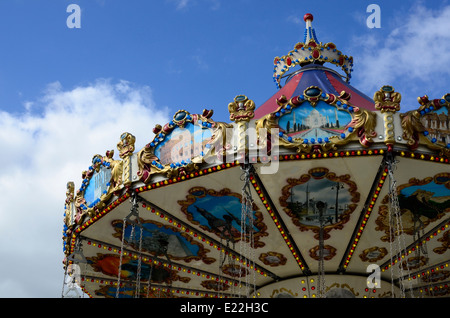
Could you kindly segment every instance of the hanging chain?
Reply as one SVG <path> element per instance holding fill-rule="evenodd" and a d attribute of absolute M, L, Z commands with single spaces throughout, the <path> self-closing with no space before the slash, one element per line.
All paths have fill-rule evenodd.
<path fill-rule="evenodd" d="M 78 243 L 78 252 L 81 256 L 83 260 L 81 261 L 85 264 L 84 265 L 83 277 L 80 277 L 80 287 L 82 291 L 82 298 L 86 297 L 85 296 L 83 289 L 85 286 L 87 269 L 87 265 L 88 263 L 84 256 L 83 251 L 81 240 L 79 238 Z"/>
<path fill-rule="evenodd" d="M 245 273 L 245 281 L 246 297 L 249 298 L 251 289 L 253 290 L 253 294 L 256 298 L 256 284 L 255 263 L 255 257 L 254 234 L 253 199 L 251 194 L 250 181 L 250 172 L 251 166 L 246 164 L 242 167 L 243 173 L 240 180 L 244 181 L 244 185 L 242 189 L 241 218 L 241 234 L 240 249 L 241 261 L 244 257 L 247 261 L 247 266 L 249 274 Z M 239 270 L 239 283 L 241 283 L 242 270 Z M 250 276 L 254 279 L 250 283 Z M 248 241 L 247 245 L 244 240 Z"/>
<path fill-rule="evenodd" d="M 122 266 L 123 258 L 124 247 L 125 233 L 127 218 L 124 218 L 123 221 L 122 235 L 121 244 L 120 255 L 119 259 L 118 276 L 117 281 L 116 296 L 114 297 L 119 298 L 120 287 L 121 283 L 121 270 Z"/>
<path fill-rule="evenodd" d="M 149 298 L 151 287 L 152 289 L 151 282 L 152 275 L 153 269 L 153 259 L 150 259 L 150 265 L 151 263 L 149 274 L 147 286 L 147 292 L 146 297 Z"/>
<path fill-rule="evenodd" d="M 393 243 L 396 239 L 396 235 L 398 236 L 397 243 L 398 250 L 396 255 L 401 255 L 401 248 L 400 235 L 402 235 L 399 226 L 400 210 L 398 201 L 396 181 L 394 177 L 395 162 L 391 155 L 387 159 L 388 174 L 390 179 L 389 190 L 389 198 L 390 206 L 389 215 L 390 219 L 389 223 L 391 236 L 390 240 L 391 262 L 391 276 L 392 284 L 394 284 L 393 279 L 393 269 L 395 262 L 393 259 L 394 255 L 392 252 L 393 248 L 392 247 Z M 400 298 L 404 298 L 405 294 L 404 292 L 403 275 L 403 268 L 400 262 L 398 266 L 399 275 L 398 273 L 400 292 Z"/>
<path fill-rule="evenodd" d="M 220 244 L 218 249 L 219 257 L 219 272 L 218 277 L 219 279 L 217 287 L 218 295 L 220 299 L 223 296 L 222 293 L 223 292 L 221 286 L 222 288 L 222 283 L 221 283 L 223 279 L 222 275 L 224 262 L 225 260 L 223 254 L 222 256 L 222 252 L 224 248 L 222 240 L 222 236 L 220 234 Z"/>
<path fill-rule="evenodd" d="M 228 257 L 228 263 L 231 269 L 234 270 L 236 266 L 235 261 L 231 253 L 228 253 L 227 259 Z M 236 287 L 234 282 L 232 282 L 231 285 L 231 295 L 235 296 L 236 294 Z M 235 250 L 235 243 L 233 240 L 233 244 L 232 249 Z M 229 249 L 228 250 L 229 252 Z"/>
<path fill-rule="evenodd" d="M 411 296 L 413 296 L 412 285 L 408 260 L 407 257 L 405 238 L 402 220 L 401 217 L 401 210 L 398 198 L 397 184 L 394 175 L 394 170 L 395 170 L 397 162 L 389 152 L 386 162 L 390 181 L 389 188 L 389 200 L 390 206 L 389 215 L 390 237 L 391 268 L 392 294 L 394 298 L 393 283 L 393 267 L 395 262 L 393 260 L 394 255 L 392 249 L 393 241 L 395 241 L 395 236 L 397 236 L 397 246 L 398 250 L 397 254 L 400 259 L 398 266 L 398 275 L 400 291 L 400 298 L 406 298 L 405 289 L 405 275 L 403 271 L 403 265 L 401 261 L 403 254 L 405 257 L 405 264 L 406 266 L 408 279 L 410 287 Z"/>
<path fill-rule="evenodd" d="M 138 298 L 140 297 L 140 282 L 141 278 L 142 258 L 142 245 L 143 231 L 142 227 L 140 227 L 139 246 L 138 264 L 136 278 L 136 291 L 135 295 L 137 299 Z"/>
<path fill-rule="evenodd" d="M 130 218 L 134 216 L 137 219 L 134 221 L 129 221 L 132 225 L 130 236 L 128 241 L 133 243 L 135 234 L 135 226 L 140 227 L 139 253 L 136 277 L 136 288 L 135 297 L 139 297 L 140 287 L 140 279 L 141 263 L 142 255 L 141 257 L 142 247 L 142 235 L 143 231 L 139 216 L 137 195 L 134 192 L 130 200 L 131 204 L 131 210 L 128 216 L 123 219 L 122 237 L 121 244 L 120 256 L 119 261 L 118 275 L 116 293 L 116 298 L 120 297 L 119 296 L 121 280 L 121 270 L 123 263 L 123 257 L 125 242 L 125 235 L 126 225 Z"/>
<path fill-rule="evenodd" d="M 84 256 L 82 250 L 82 246 L 81 241 L 79 237 L 77 237 L 76 240 L 73 253 L 69 255 L 66 259 L 66 265 L 63 283 L 62 294 L 62 298 L 68 295 L 71 291 L 75 291 L 79 298 L 84 298 L 84 294 L 82 281 L 85 281 L 85 277 L 87 269 L 87 261 Z M 82 278 L 80 274 L 81 270 L 78 263 L 84 263 L 84 273 Z M 67 276 L 71 277 L 69 284 L 67 281 Z M 64 292 L 66 285 L 68 285 L 68 291 Z M 75 259 L 77 254 L 81 259 Z M 80 296 L 78 288 L 81 289 L 81 296 Z M 72 264 L 68 263 L 72 260 Z M 69 267 L 71 267 L 70 273 L 69 271 Z M 77 283 L 77 277 L 79 280 Z M 78 282 L 78 287 L 76 286 Z"/>
<path fill-rule="evenodd" d="M 321 298 L 325 298 L 325 282 L 324 261 L 324 219 L 322 211 L 323 211 L 321 206 L 319 209 L 319 220 L 320 224 L 319 233 L 319 252 L 318 285 L 318 289 L 319 297 Z"/>
<path fill-rule="evenodd" d="M 394 275 L 393 270 L 394 264 L 393 257 L 394 257 L 392 245 L 393 245 L 392 242 L 394 241 L 395 237 L 394 229 L 392 225 L 393 224 L 392 219 L 392 217 L 390 211 L 388 211 L 389 221 L 389 238 L 390 258 L 390 264 L 391 284 L 391 294 L 393 299 L 395 297 L 394 286 Z"/>
<path fill-rule="evenodd" d="M 420 267 L 419 266 L 419 270 L 421 266 L 421 258 L 422 254 L 425 261 L 425 266 L 428 262 L 428 250 L 426 240 L 422 244 L 420 240 L 425 234 L 424 228 L 425 228 L 424 224 L 420 220 L 419 216 L 414 216 L 414 241 L 417 242 L 417 246 L 415 255 Z M 431 280 L 429 276 L 427 278 L 427 283 L 426 285 L 428 290 L 432 295 L 433 291 L 431 287 Z M 420 293 L 422 298 L 424 297 L 424 292 Z M 417 221 L 419 222 L 419 226 L 416 226 Z"/>

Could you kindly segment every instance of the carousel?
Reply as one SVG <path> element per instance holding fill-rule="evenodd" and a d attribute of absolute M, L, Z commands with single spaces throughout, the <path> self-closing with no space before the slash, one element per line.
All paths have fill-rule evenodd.
<path fill-rule="evenodd" d="M 64 276 L 62 297 L 73 295 L 103 298 L 439 298 L 450 296 L 450 164 L 450 94 L 419 97 L 413 111 L 401 112 L 401 93 L 387 84 L 368 97 L 350 84 L 354 58 L 344 55 L 332 42 L 320 43 L 312 26 L 313 15 L 305 14 L 306 27 L 303 42 L 295 44 L 291 51 L 273 60 L 273 79 L 278 91 L 258 107 L 249 96 L 238 95 L 226 102 L 230 115 L 229 122 L 214 122 L 212 110 L 204 109 L 200 115 L 183 109 L 176 112 L 170 122 L 155 126 L 143 149 L 135 149 L 136 137 L 126 131 L 118 138 L 117 149 L 105 148 L 101 154 L 95 154 L 82 175 L 81 186 L 77 189 L 74 182 L 67 182 L 63 228 Z"/>

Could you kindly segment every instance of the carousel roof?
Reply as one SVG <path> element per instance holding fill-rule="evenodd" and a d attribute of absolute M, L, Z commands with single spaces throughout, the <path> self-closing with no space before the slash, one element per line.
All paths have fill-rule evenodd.
<path fill-rule="evenodd" d="M 339 51 L 334 43 L 329 42 L 324 44 L 318 41 L 314 28 L 312 26 L 313 16 L 310 14 L 305 14 L 304 19 L 306 26 L 303 42 L 297 43 L 292 50 L 285 55 L 274 59 L 274 71 L 273 79 L 277 86 L 280 90 L 277 92 L 255 110 L 255 118 L 258 119 L 270 112 L 275 111 L 278 106 L 276 101 L 282 98 L 290 98 L 303 95 L 307 89 L 313 86 L 320 87 L 323 94 L 330 94 L 339 95 L 345 91 L 349 96 L 349 101 L 353 104 L 369 110 L 375 110 L 374 101 L 370 98 L 350 85 L 350 81 L 353 64 L 353 58 L 345 55 Z M 336 70 L 323 66 L 330 64 L 341 69 L 345 75 L 341 75 Z M 283 79 L 285 79 L 285 86 L 281 85 Z"/>
<path fill-rule="evenodd" d="M 450 209 L 450 122 L 448 116 L 450 93 L 438 98 L 419 97 L 417 110 L 400 113 L 401 95 L 386 84 L 370 99 L 348 84 L 353 60 L 341 54 L 332 43 L 320 44 L 311 25 L 312 15 L 306 15 L 305 40 L 286 56 L 275 60 L 274 79 L 281 89 L 259 108 L 246 95 L 238 95 L 228 104 L 230 123 L 213 121 L 213 110 L 205 110 L 199 115 L 180 109 L 169 123 L 156 126 L 146 146 L 135 152 L 135 135 L 125 132 L 116 146 L 120 157 L 115 159 L 113 149 L 94 156 L 88 169 L 82 173 L 82 183 L 77 192 L 73 182 L 68 182 L 65 205 L 63 237 L 65 272 L 76 276 L 78 285 L 91 297 L 165 297 L 219 298 L 252 297 L 276 298 L 283 297 L 449 297 L 450 263 L 449 239 Z M 348 80 L 344 80 L 336 72 L 324 66 L 328 62 L 341 67 Z M 300 66 L 281 88 L 281 80 L 290 67 Z"/>
<path fill-rule="evenodd" d="M 307 89 L 313 86 L 320 88 L 323 94 L 333 94 L 339 96 L 344 91 L 350 95 L 349 102 L 363 108 L 374 111 L 375 109 L 375 103 L 372 99 L 352 86 L 342 78 L 340 74 L 333 70 L 322 65 L 312 63 L 304 66 L 299 70 L 290 75 L 285 85 L 265 102 L 255 109 L 255 119 L 258 119 L 269 113 L 274 112 L 279 106 L 277 101 L 283 98 L 288 100 L 293 97 L 303 95 Z"/>

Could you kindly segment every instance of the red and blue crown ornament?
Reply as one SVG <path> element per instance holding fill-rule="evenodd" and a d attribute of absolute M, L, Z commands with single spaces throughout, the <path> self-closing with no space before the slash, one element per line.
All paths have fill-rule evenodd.
<path fill-rule="evenodd" d="M 304 15 L 304 19 L 306 25 L 303 42 L 300 42 L 295 45 L 294 49 L 284 56 L 274 58 L 274 65 L 273 78 L 278 88 L 281 88 L 281 80 L 289 70 L 297 66 L 303 66 L 309 64 L 318 64 L 331 63 L 341 68 L 344 72 L 346 76 L 346 82 L 350 81 L 353 64 L 353 57 L 345 55 L 337 49 L 335 44 L 330 42 L 325 44 L 318 41 L 313 26 L 312 28 L 313 15 L 309 13 Z"/>

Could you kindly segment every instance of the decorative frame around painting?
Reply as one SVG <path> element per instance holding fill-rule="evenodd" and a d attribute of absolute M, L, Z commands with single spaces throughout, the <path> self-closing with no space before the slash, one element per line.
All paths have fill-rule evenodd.
<path fill-rule="evenodd" d="M 198 226 L 208 232 L 213 233 L 222 239 L 229 239 L 235 243 L 241 240 L 241 231 L 235 226 L 229 226 L 235 224 L 240 227 L 240 217 L 241 209 L 238 213 L 226 210 L 222 205 L 221 207 L 223 211 L 220 218 L 216 215 L 202 208 L 197 207 L 197 213 L 193 213 L 190 207 L 200 200 L 209 196 L 216 199 L 216 201 L 221 198 L 223 199 L 229 196 L 229 201 L 233 200 L 234 205 L 241 204 L 242 197 L 241 194 L 235 193 L 229 189 L 225 188 L 219 191 L 202 187 L 194 187 L 189 190 L 185 200 L 179 200 L 178 203 L 181 207 L 181 211 L 185 214 L 189 222 Z M 253 224 L 255 231 L 253 234 L 254 244 L 255 248 L 263 247 L 265 243 L 261 242 L 261 237 L 269 235 L 266 231 L 267 227 L 263 221 L 263 216 L 256 204 L 253 204 L 254 219 Z M 211 222 L 202 223 L 197 216 L 199 214 L 206 215 L 210 218 Z M 217 226 L 210 225 L 217 220 Z M 248 242 L 248 235 L 246 235 L 244 239 Z M 202 221 L 207 220 L 205 216 Z"/>
<path fill-rule="evenodd" d="M 259 135 L 259 129 L 266 129 L 268 136 L 259 136 L 260 147 L 269 146 L 266 140 L 270 140 L 270 131 L 273 129 L 279 129 L 279 146 L 296 149 L 297 153 L 320 153 L 332 150 L 336 150 L 338 146 L 346 144 L 356 139 L 362 146 L 367 147 L 373 143 L 373 138 L 378 135 L 375 130 L 376 124 L 376 116 L 375 112 L 360 108 L 350 103 L 351 94 L 342 91 L 339 96 L 332 94 L 324 93 L 318 86 L 310 86 L 304 90 L 303 94 L 299 96 L 295 96 L 288 100 L 284 95 L 280 96 L 276 101 L 279 106 L 275 111 L 266 115 L 257 121 L 256 129 Z M 311 111 L 316 111 L 316 117 L 327 117 L 319 113 L 316 108 L 321 108 L 327 111 L 330 111 L 331 117 L 336 117 L 334 121 L 328 117 L 323 124 L 323 129 L 333 134 L 329 136 L 321 136 L 304 138 L 297 136 L 290 136 L 290 129 L 295 124 L 291 123 L 289 128 L 283 122 L 284 118 L 298 111 L 308 109 Z M 307 127 L 304 125 L 297 128 L 303 131 Z M 338 118 L 345 119 L 343 122 L 336 121 Z M 269 148 L 266 152 L 270 152 Z"/>
<path fill-rule="evenodd" d="M 156 282 L 161 283 L 171 284 L 175 281 L 179 281 L 185 283 L 189 283 L 191 279 L 188 277 L 182 277 L 178 275 L 176 270 L 172 270 L 162 265 L 150 264 L 150 261 L 141 260 L 141 281 L 148 281 L 149 273 L 152 272 L 152 279 L 157 272 L 166 273 Z M 119 255 L 113 254 L 105 254 L 97 253 L 97 256 L 89 257 L 85 257 L 95 272 L 99 272 L 105 275 L 112 277 L 117 278 L 120 260 Z M 137 260 L 129 256 L 123 256 L 122 261 L 121 274 L 121 278 L 124 279 L 123 283 L 127 285 L 127 279 L 133 279 L 134 273 L 137 269 Z M 153 266 L 153 270 L 149 269 Z"/>
<path fill-rule="evenodd" d="M 319 225 L 307 224 L 302 221 L 303 216 L 295 212 L 289 202 L 292 196 L 291 190 L 297 186 L 306 184 L 312 180 L 327 180 L 347 187 L 348 195 L 348 202 L 346 206 L 338 216 L 338 220 L 334 223 L 328 224 L 324 226 L 324 240 L 330 238 L 329 232 L 335 229 L 342 229 L 345 223 L 347 223 L 351 214 L 356 208 L 360 200 L 360 193 L 358 192 L 356 183 L 351 180 L 350 175 L 347 174 L 339 176 L 334 172 L 330 172 L 327 168 L 322 167 L 310 169 L 306 174 L 302 174 L 298 179 L 294 178 L 287 178 L 287 184 L 281 190 L 282 194 L 279 199 L 280 205 L 284 208 L 284 212 L 290 217 L 293 223 L 302 231 L 307 231 L 312 230 L 315 234 L 314 238 L 319 239 Z M 329 186 L 327 181 L 325 185 Z"/>
<path fill-rule="evenodd" d="M 441 197 L 443 201 L 446 197 L 450 197 L 450 173 L 439 173 L 432 177 L 427 177 L 423 179 L 410 178 L 408 183 L 402 184 L 397 187 L 397 195 L 398 193 L 402 220 L 402 234 L 395 230 L 394 237 L 403 234 L 413 235 L 415 230 L 414 219 L 414 212 L 410 211 L 408 207 L 420 208 L 422 206 L 426 208 L 421 210 L 422 215 L 418 216 L 418 221 L 425 227 L 432 222 L 441 218 L 448 212 L 450 212 L 450 199 L 439 203 L 438 206 L 434 206 L 432 198 L 437 198 Z M 390 234 L 389 221 L 389 195 L 385 195 L 379 207 L 379 214 L 376 220 L 377 227 L 375 229 L 378 231 L 384 231 L 385 235 L 381 237 L 381 241 L 390 241 L 394 239 Z M 448 195 L 434 196 L 436 194 L 428 190 L 441 188 L 445 191 L 448 191 Z M 405 195 L 409 187 L 409 195 Z M 426 212 L 428 216 L 422 214 Z"/>
<path fill-rule="evenodd" d="M 182 256 L 176 255 L 168 249 L 167 254 L 171 261 L 172 260 L 182 260 L 188 263 L 192 261 L 202 261 L 206 264 L 210 264 L 215 262 L 216 258 L 207 257 L 207 253 L 209 250 L 204 247 L 201 243 L 195 240 L 190 236 L 175 227 L 167 225 L 154 221 L 141 219 L 141 223 L 143 227 L 150 227 L 150 230 L 145 231 L 142 233 L 151 233 L 151 236 L 143 235 L 143 241 L 146 242 L 146 236 L 150 240 L 159 233 L 152 233 L 157 229 L 161 229 L 160 233 L 163 233 L 164 236 L 169 236 L 168 232 L 174 233 L 170 235 L 179 236 L 189 244 L 198 248 L 198 250 L 195 255 Z M 120 240 L 122 239 L 123 227 L 123 220 L 115 220 L 111 222 L 115 232 L 111 235 Z M 155 256 L 165 256 L 160 252 L 148 249 L 145 244 L 142 244 L 142 251 L 149 253 Z M 139 246 L 133 242 L 123 242 L 135 250 L 139 250 Z M 140 228 L 136 227 L 136 231 L 140 230 Z M 125 239 L 128 237 L 125 234 Z"/>

